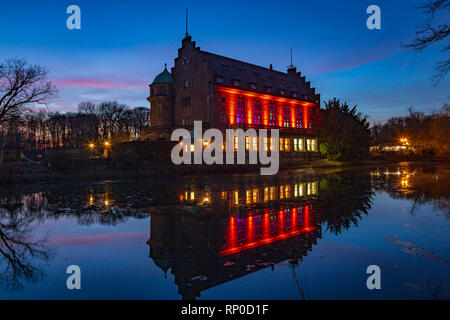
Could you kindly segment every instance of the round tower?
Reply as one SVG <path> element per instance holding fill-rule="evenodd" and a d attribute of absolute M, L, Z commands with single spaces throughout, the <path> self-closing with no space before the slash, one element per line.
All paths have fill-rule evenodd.
<path fill-rule="evenodd" d="M 150 102 L 151 108 L 150 116 L 151 128 L 166 128 L 168 129 L 173 127 L 174 117 L 174 93 L 173 80 L 170 72 L 168 72 L 166 64 L 163 71 L 155 77 L 154 81 L 150 84 L 150 97 L 148 97 L 148 101 Z"/>

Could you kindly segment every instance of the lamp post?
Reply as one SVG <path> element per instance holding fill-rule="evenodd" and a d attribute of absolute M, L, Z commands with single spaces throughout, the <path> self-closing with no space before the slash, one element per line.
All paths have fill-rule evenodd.
<path fill-rule="evenodd" d="M 106 141 L 104 143 L 104 151 L 103 156 L 106 158 L 108 158 L 109 153 L 109 149 L 111 145 L 110 142 Z"/>

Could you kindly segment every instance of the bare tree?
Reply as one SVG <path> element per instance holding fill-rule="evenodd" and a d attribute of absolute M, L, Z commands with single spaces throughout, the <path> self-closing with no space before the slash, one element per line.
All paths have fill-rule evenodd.
<path fill-rule="evenodd" d="M 36 65 L 30 65 L 23 59 L 11 58 L 0 64 L 0 124 L 4 123 L 17 116 L 29 105 L 36 104 L 46 104 L 49 98 L 56 93 L 56 89 L 52 83 L 46 80 L 48 72 L 46 68 Z"/>
<path fill-rule="evenodd" d="M 410 43 L 402 46 L 420 51 L 433 44 L 444 40 L 450 33 L 450 27 L 448 23 L 440 24 L 436 24 L 434 21 L 438 12 L 448 10 L 450 7 L 450 0 L 430 0 L 418 8 L 421 9 L 428 15 L 428 17 L 424 24 L 420 25 L 418 30 L 416 32 L 416 38 Z M 450 58 L 446 58 L 446 60 L 438 61 L 435 68 L 435 72 L 432 77 L 435 87 L 446 76 L 450 69 Z M 448 52 L 450 49 L 450 45 L 446 44 L 442 49 L 441 52 Z"/>

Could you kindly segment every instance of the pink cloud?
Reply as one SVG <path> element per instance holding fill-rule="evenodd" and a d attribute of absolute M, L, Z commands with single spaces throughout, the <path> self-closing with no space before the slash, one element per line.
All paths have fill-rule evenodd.
<path fill-rule="evenodd" d="M 68 87 L 77 88 L 99 88 L 103 89 L 126 90 L 143 90 L 148 89 L 148 85 L 145 80 L 141 80 L 123 81 L 113 81 L 101 79 L 89 78 L 73 78 L 69 79 L 62 79 L 54 81 L 54 83 L 57 87 L 64 88 Z"/>
<path fill-rule="evenodd" d="M 143 238 L 148 237 L 148 232 L 140 231 L 142 232 L 122 232 L 106 233 L 95 235 L 84 236 L 66 237 L 56 237 L 51 239 L 51 242 L 55 244 L 62 244 L 71 245 L 88 244 L 111 241 L 120 239 L 131 238 Z"/>

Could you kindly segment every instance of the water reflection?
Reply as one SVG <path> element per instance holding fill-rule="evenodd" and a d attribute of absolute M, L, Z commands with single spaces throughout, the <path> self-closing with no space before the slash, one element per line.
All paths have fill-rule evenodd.
<path fill-rule="evenodd" d="M 166 273 L 170 269 L 175 278 L 175 282 L 183 299 L 194 299 L 200 296 L 202 291 L 257 271 L 270 266 L 273 270 L 276 264 L 287 260 L 292 269 L 292 277 L 302 297 L 306 296 L 296 271 L 303 258 L 322 235 L 322 225 L 336 233 L 356 224 L 362 213 L 367 214 L 372 194 L 368 173 L 348 176 L 344 174 L 323 176 L 317 181 L 307 177 L 287 177 L 276 184 L 263 182 L 255 186 L 251 180 L 235 188 L 224 188 L 220 184 L 201 188 L 190 186 L 180 193 L 180 203 L 187 206 L 185 212 L 169 210 L 153 214 L 151 219 L 150 256 L 156 264 Z M 203 210 L 191 210 L 199 206 L 203 206 Z M 351 193 L 348 201 L 342 201 Z M 205 209 L 212 207 L 211 212 Z"/>
<path fill-rule="evenodd" d="M 364 217 L 370 214 L 376 192 L 387 192 L 392 199 L 411 199 L 410 213 L 414 214 L 420 206 L 431 203 L 449 219 L 450 180 L 448 167 L 439 168 L 402 165 L 363 170 L 326 170 L 321 173 L 308 174 L 300 171 L 283 172 L 274 177 L 262 177 L 258 175 L 237 175 L 222 177 L 194 177 L 177 181 L 100 183 L 94 184 L 11 186 L 0 191 L 0 284 L 3 291 L 15 291 L 44 278 L 46 268 L 58 252 L 51 245 L 51 235 L 36 236 L 35 232 L 47 221 L 68 219 L 82 226 L 99 225 L 116 226 L 140 219 L 147 225 L 150 216 L 150 233 L 147 237 L 151 260 L 167 275 L 170 271 L 182 299 L 194 299 L 200 297 L 203 291 L 237 279 L 263 269 L 275 270 L 279 263 L 286 261 L 291 270 L 291 279 L 301 298 L 309 298 L 303 283 L 307 280 L 301 270 L 304 259 L 326 232 L 336 235 L 357 227 Z M 408 250 L 416 250 L 415 254 L 429 257 L 440 263 L 448 264 L 448 260 L 420 247 L 409 245 Z M 404 242 L 396 234 L 385 239 L 394 245 L 403 246 Z M 141 257 L 145 260 L 147 255 L 142 252 Z"/>

